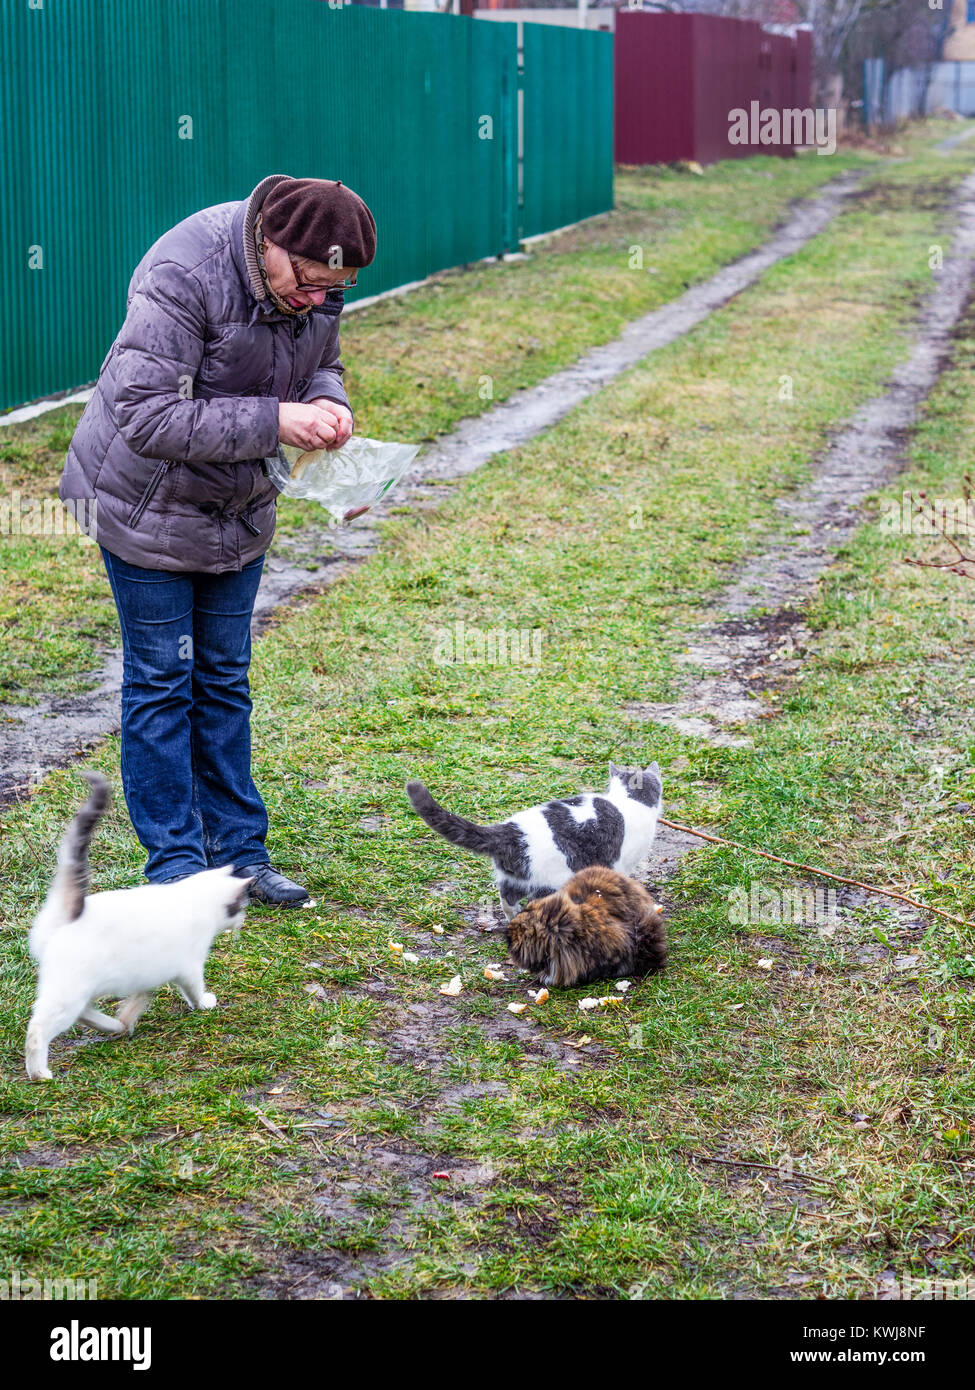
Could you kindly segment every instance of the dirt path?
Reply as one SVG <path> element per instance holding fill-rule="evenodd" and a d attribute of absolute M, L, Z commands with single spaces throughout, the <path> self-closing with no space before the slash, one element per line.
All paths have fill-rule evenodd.
<path fill-rule="evenodd" d="M 861 175 L 845 174 L 796 207 L 786 223 L 763 245 L 674 300 L 630 323 L 616 339 L 585 354 L 574 364 L 478 416 L 463 420 L 455 430 L 422 452 L 416 467 L 390 506 L 434 504 L 442 490 L 438 487 L 475 470 L 496 454 L 518 447 L 557 423 L 568 412 L 652 352 L 675 341 L 752 284 L 770 267 L 792 254 L 829 225 L 861 181 Z M 120 651 L 108 652 L 101 667 L 91 674 L 92 689 L 80 695 L 41 698 L 33 705 L 0 705 L 0 807 L 29 793 L 51 769 L 60 766 L 119 729 Z M 270 551 L 255 610 L 254 631 L 258 634 L 276 609 L 297 595 L 323 590 L 376 550 L 380 539 L 374 522 L 362 521 L 340 529 L 309 526 L 300 536 Z M 390 513 L 388 506 L 375 509 L 375 521 Z"/>
<path fill-rule="evenodd" d="M 714 620 L 700 631 L 685 660 L 714 674 L 694 681 L 693 690 L 680 703 L 630 705 L 627 712 L 718 743 L 751 742 L 739 727 L 767 710 L 760 690 L 799 669 L 805 635 L 800 608 L 855 527 L 862 523 L 862 500 L 904 467 L 904 433 L 914 423 L 943 366 L 952 333 L 970 296 L 975 262 L 975 174 L 963 184 L 951 208 L 957 221 L 953 250 L 923 306 L 910 355 L 892 375 L 886 392 L 863 405 L 816 466 L 812 482 L 781 502 L 784 519 L 800 523 L 803 530 L 747 560 L 713 606 Z M 261 1298 L 360 1298 L 368 1281 L 411 1259 L 422 1245 L 424 1221 L 451 1205 L 475 1212 L 489 1199 L 494 1176 L 490 1165 L 423 1149 L 418 1143 L 388 1135 L 365 1136 L 331 1128 L 325 1134 L 327 1146 L 295 1152 L 292 1169 L 304 1189 L 306 1209 L 350 1232 L 362 1222 L 371 1202 L 391 1202 L 395 1212 L 379 1248 L 349 1251 L 329 1248 L 267 1251 L 268 1270 L 251 1283 Z M 506 1093 L 504 1083 L 457 1085 L 450 1077 L 457 1014 L 451 1003 L 436 996 L 419 1004 L 390 1000 L 375 1035 L 392 1061 L 410 1065 L 437 1089 L 416 1104 L 426 1117 L 421 1129 L 434 1131 L 444 1115 L 477 1096 Z M 493 1039 L 519 1043 L 526 1057 L 564 1071 L 600 1067 L 609 1060 L 598 1044 L 581 1047 L 530 1020 L 504 1015 L 477 1020 Z M 701 842 L 668 829 L 659 830 L 644 878 L 666 897 L 666 884 L 684 855 Z M 458 962 L 471 971 L 485 951 L 503 960 L 503 940 L 483 933 L 485 913 L 462 912 L 468 926 L 456 938 Z M 784 982 L 804 964 L 798 947 L 773 932 L 750 939 L 772 961 L 770 978 Z M 926 925 L 912 910 L 897 905 L 891 931 L 903 951 L 923 935 Z M 857 948 L 852 958 L 866 969 L 897 966 L 888 947 L 872 941 Z M 841 911 L 862 907 L 870 900 L 857 889 L 843 889 L 836 896 Z M 781 1182 L 776 1197 L 815 1206 L 820 1198 Z M 425 933 L 417 933 L 409 948 L 425 955 L 431 947 Z M 362 987 L 385 996 L 384 982 L 372 979 Z M 323 1122 L 340 1125 L 334 1105 Z M 437 1297 L 464 1297 L 463 1291 L 444 1290 Z M 783 1296 L 801 1296 L 800 1288 L 783 1291 Z"/>
<path fill-rule="evenodd" d="M 975 268 L 975 174 L 963 182 L 951 208 L 957 223 L 951 256 L 937 274 L 935 286 L 924 302 L 911 354 L 892 375 L 887 391 L 865 403 L 815 467 L 812 482 L 778 504 L 785 520 L 798 528 L 771 548 L 747 560 L 730 586 L 713 603 L 714 620 L 691 636 L 684 663 L 711 673 L 695 680 L 685 696 L 675 703 L 635 702 L 626 707 L 631 715 L 676 727 L 680 732 L 723 745 L 750 745 L 751 739 L 740 727 L 769 712 L 761 692 L 799 671 L 801 653 L 810 636 L 802 623 L 802 606 L 812 595 L 816 582 L 863 517 L 859 507 L 867 496 L 890 481 L 904 466 L 904 434 L 914 423 L 943 366 L 953 331 L 970 296 Z"/>
<path fill-rule="evenodd" d="M 934 147 L 937 152 L 942 153 L 948 153 L 959 145 L 975 135 L 975 123 L 968 126 L 959 133 L 953 135 L 940 142 Z"/>
<path fill-rule="evenodd" d="M 785 523 L 800 522 L 809 534 L 793 535 L 744 563 L 735 580 L 713 604 L 708 624 L 700 629 L 688 661 L 713 673 L 695 686 L 695 695 L 713 679 L 723 689 L 710 688 L 703 707 L 690 698 L 672 706 L 633 705 L 630 714 L 666 722 L 701 721 L 687 731 L 716 741 L 746 736 L 740 727 L 765 707 L 759 692 L 777 678 L 799 669 L 803 637 L 801 606 L 854 527 L 862 523 L 861 501 L 904 466 L 901 433 L 914 422 L 942 367 L 949 339 L 970 291 L 975 255 L 975 175 L 964 184 L 954 205 L 959 227 L 952 256 L 922 308 L 911 354 L 892 376 L 888 390 L 861 408 L 815 467 L 813 481 L 781 502 Z M 289 1078 L 281 1075 L 247 1095 L 248 1103 L 273 1117 L 291 1142 L 279 1167 L 294 1176 L 301 1208 L 353 1233 L 381 1203 L 392 1212 L 378 1245 L 335 1242 L 335 1248 L 297 1249 L 284 1241 L 258 1246 L 267 1257 L 267 1269 L 251 1286 L 263 1298 L 361 1298 L 369 1280 L 422 1253 L 425 1222 L 450 1206 L 475 1212 L 496 1197 L 494 1171 L 455 1143 L 452 1148 L 428 1149 L 396 1133 L 362 1134 L 342 1126 L 357 1101 L 314 1109 L 296 1092 L 293 1103 L 276 1091 L 287 1090 Z M 412 1067 L 433 1092 L 404 1107 L 419 1114 L 418 1131 L 432 1131 L 468 1100 L 507 1092 L 504 1081 L 459 1082 L 451 1070 L 458 1016 L 450 1002 L 441 998 L 407 1001 L 379 974 L 341 989 L 378 996 L 387 1004 L 372 1033 L 392 1061 Z M 359 524 L 340 533 L 307 531 L 269 561 L 255 620 L 258 627 L 293 594 L 323 588 L 376 548 L 376 530 Z M 601 1047 L 580 1047 L 531 1020 L 506 1015 L 477 1019 L 493 1039 L 519 1043 L 527 1060 L 563 1071 L 597 1069 L 608 1061 Z M 416 505 L 438 495 L 437 477 L 446 480 L 468 471 L 466 450 L 491 443 L 466 445 L 463 426 L 428 457 L 431 461 L 454 441 L 440 472 L 427 461 L 410 492 Z M 683 855 L 699 843 L 671 831 L 660 831 L 646 876 L 654 884 L 666 883 Z M 458 960 L 470 969 L 480 955 L 503 958 L 503 943 L 485 934 L 473 908 L 456 938 Z M 802 964 L 794 947 L 773 935 L 754 939 L 782 975 Z M 117 703 L 117 659 L 103 671 L 103 707 L 110 719 Z M 534 1225 L 518 1224 L 519 1241 L 547 1236 L 544 1212 Z M 420 932 L 408 938 L 410 949 L 426 955 L 430 939 Z M 884 946 L 864 945 L 864 965 L 884 954 Z M 782 1185 L 790 1200 L 811 1201 L 794 1185 Z M 466 1297 L 464 1289 L 444 1288 L 436 1297 Z M 856 906 L 863 898 L 840 894 L 840 906 Z M 580 1285 L 572 1297 L 607 1295 Z M 496 443 L 471 468 L 512 443 Z M 583 1114 L 573 1119 L 580 1129 L 599 1121 Z M 34 743 L 49 752 L 48 736 L 38 730 Z M 808 1297 L 799 1286 L 782 1296 Z M 755 607 L 769 609 L 769 616 L 752 617 Z M 263 1213 L 251 1207 L 256 1228 Z M 505 1297 L 542 1297 L 515 1291 Z M 732 1180 L 718 1168 L 714 1179 Z"/>

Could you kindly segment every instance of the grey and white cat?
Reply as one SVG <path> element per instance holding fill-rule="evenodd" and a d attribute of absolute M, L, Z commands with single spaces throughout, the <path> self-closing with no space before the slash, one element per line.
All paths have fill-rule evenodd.
<path fill-rule="evenodd" d="M 586 793 L 532 807 L 494 825 L 480 826 L 442 807 L 419 780 L 406 783 L 406 792 L 415 810 L 429 826 L 453 844 L 491 857 L 502 908 L 509 921 L 518 911 L 521 900 L 545 896 L 562 887 L 576 872 L 597 864 L 631 876 L 649 852 L 662 806 L 662 778 L 656 761 L 646 769 L 610 764 L 609 788 L 604 795 Z"/>
<path fill-rule="evenodd" d="M 58 867 L 42 909 L 35 918 L 29 936 L 29 950 L 39 966 L 37 996 L 27 1032 L 25 1056 L 28 1075 L 33 1082 L 53 1079 L 48 1064 L 49 1042 L 79 1020 L 107 1034 L 131 1033 L 156 989 L 172 981 L 192 1008 L 213 1009 L 218 1001 L 205 987 L 204 966 L 213 941 L 219 933 L 241 927 L 250 879 L 233 878 L 231 865 L 201 872 L 175 883 L 150 885 L 89 895 L 88 848 L 95 828 L 110 802 L 109 784 L 100 774 L 84 771 L 92 791 L 72 821 L 59 846 Z M 93 1001 L 103 996 L 123 999 L 115 1018 L 95 1009 Z"/>

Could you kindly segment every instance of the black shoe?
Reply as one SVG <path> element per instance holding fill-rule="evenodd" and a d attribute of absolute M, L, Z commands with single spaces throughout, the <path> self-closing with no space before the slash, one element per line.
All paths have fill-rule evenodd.
<path fill-rule="evenodd" d="M 297 906 L 310 901 L 310 896 L 305 889 L 274 870 L 269 863 L 263 862 L 235 868 L 234 876 L 241 878 L 250 878 L 254 879 L 248 890 L 249 897 L 262 904 L 274 906 Z"/>

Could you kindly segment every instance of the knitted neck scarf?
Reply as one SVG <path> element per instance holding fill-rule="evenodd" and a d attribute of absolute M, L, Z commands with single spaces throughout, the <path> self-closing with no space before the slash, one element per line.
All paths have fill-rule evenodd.
<path fill-rule="evenodd" d="M 255 246 L 258 266 L 263 283 L 270 297 L 276 306 L 287 315 L 298 317 L 308 313 L 314 306 L 308 305 L 298 309 L 291 305 L 276 293 L 271 285 L 265 262 L 265 254 L 268 246 L 262 235 L 262 215 L 258 214 L 254 223 Z"/>

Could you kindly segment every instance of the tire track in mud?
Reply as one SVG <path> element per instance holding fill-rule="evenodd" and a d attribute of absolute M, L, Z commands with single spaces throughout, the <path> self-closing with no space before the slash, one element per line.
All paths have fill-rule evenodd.
<path fill-rule="evenodd" d="M 374 522 L 359 521 L 340 529 L 312 525 L 278 550 L 269 552 L 255 609 L 254 636 L 259 635 L 279 608 L 300 596 L 324 591 L 377 550 L 380 538 L 375 524 L 406 503 L 416 507 L 435 506 L 447 487 L 498 454 L 519 447 L 561 420 L 569 411 L 651 353 L 677 340 L 760 278 L 767 269 L 797 251 L 831 223 L 864 176 L 848 172 L 797 204 L 784 224 L 762 245 L 677 298 L 629 323 L 615 339 L 584 354 L 577 362 L 475 417 L 464 419 L 452 432 L 421 451 L 418 461 L 393 500 L 374 509 Z M 92 689 L 79 695 L 39 698 L 35 704 L 0 705 L 0 807 L 29 793 L 50 772 L 119 730 L 119 696 L 122 668 L 120 651 L 109 652 L 98 670 L 91 672 Z"/>
<path fill-rule="evenodd" d="M 948 209 L 956 220 L 952 249 L 924 302 L 910 355 L 893 371 L 886 391 L 864 403 L 814 467 L 811 482 L 776 503 L 783 516 L 796 530 L 744 562 L 734 580 L 710 606 L 714 619 L 691 635 L 689 649 L 679 660 L 706 673 L 676 702 L 633 701 L 624 708 L 632 717 L 676 728 L 679 732 L 721 745 L 748 746 L 752 741 L 742 727 L 771 711 L 761 691 L 798 671 L 812 636 L 803 623 L 803 611 L 820 577 L 835 560 L 837 551 L 863 521 L 862 504 L 868 496 L 891 481 L 906 465 L 904 440 L 939 377 L 949 352 L 951 336 L 970 298 L 975 267 L 975 174 L 965 179 Z"/>
<path fill-rule="evenodd" d="M 934 147 L 937 152 L 943 154 L 949 153 L 962 143 L 975 136 L 975 125 L 970 125 L 959 133 L 953 135 L 940 142 Z"/>

